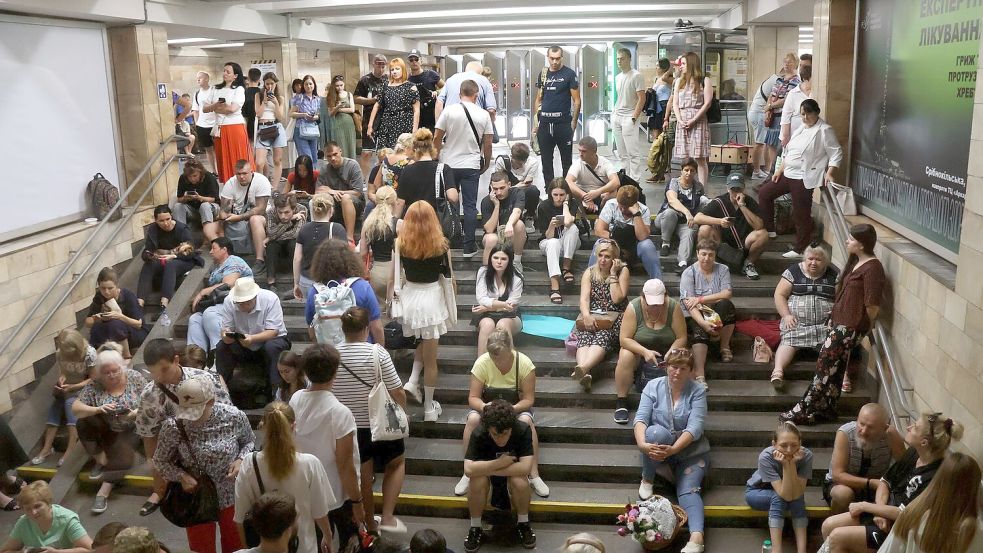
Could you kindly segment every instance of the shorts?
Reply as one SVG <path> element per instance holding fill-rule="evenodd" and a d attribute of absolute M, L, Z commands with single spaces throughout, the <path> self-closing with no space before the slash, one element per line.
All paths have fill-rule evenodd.
<path fill-rule="evenodd" d="M 854 490 L 854 502 L 875 502 L 875 494 L 874 490 L 866 489 L 860 491 Z M 825 502 L 829 505 L 831 504 L 831 490 L 834 484 L 827 473 L 822 486 L 822 494 Z"/>
<path fill-rule="evenodd" d="M 203 127 L 195 125 L 194 129 L 196 134 L 199 146 L 205 148 L 209 148 L 214 146 L 213 138 L 211 135 L 212 127 Z"/>
<path fill-rule="evenodd" d="M 356 220 L 361 219 L 365 206 L 365 199 L 363 195 L 352 198 L 355 210 Z M 343 213 L 340 203 L 337 201 L 330 221 L 335 223 L 344 224 Z"/>
<path fill-rule="evenodd" d="M 357 440 L 359 449 L 360 463 L 365 463 L 369 461 L 373 461 L 373 470 L 376 472 L 382 472 L 388 464 L 405 453 L 405 445 L 403 439 L 387 441 L 373 442 L 371 439 L 371 429 L 367 428 L 357 428 Z"/>
<path fill-rule="evenodd" d="M 860 518 L 860 522 L 865 528 L 867 547 L 871 550 L 879 550 L 881 546 L 887 538 L 889 532 L 886 532 L 882 530 L 873 522 L 874 516 L 869 513 L 863 513 Z"/>
<path fill-rule="evenodd" d="M 284 148 L 287 144 L 287 135 L 281 123 L 275 121 L 275 125 L 278 130 L 277 138 L 271 141 L 265 141 L 257 137 L 255 141 L 255 147 L 268 149 L 273 148 Z M 264 123 L 260 123 L 260 130 L 270 125 Z"/>
<path fill-rule="evenodd" d="M 748 111 L 748 117 L 755 144 L 765 144 L 767 135 L 768 129 L 764 122 L 764 111 Z"/>
<path fill-rule="evenodd" d="M 534 412 L 531 410 L 528 411 L 524 411 L 516 416 L 518 417 L 516 418 L 524 416 L 528 417 L 530 421 L 535 422 L 534 416 Z M 480 417 L 481 414 L 478 410 L 470 409 L 468 414 L 465 419 L 466 420 L 473 413 Z"/>

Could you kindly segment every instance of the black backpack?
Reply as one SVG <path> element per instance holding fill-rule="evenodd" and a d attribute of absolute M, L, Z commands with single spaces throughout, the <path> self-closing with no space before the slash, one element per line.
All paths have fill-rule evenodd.
<path fill-rule="evenodd" d="M 511 161 L 510 156 L 502 155 L 496 156 L 496 160 L 501 159 L 503 164 L 504 170 L 507 176 L 511 186 L 516 186 L 519 182 L 518 178 L 512 171 Z"/>
<path fill-rule="evenodd" d="M 638 189 L 638 202 L 644 204 L 646 203 L 645 196 L 641 188 L 639 183 L 626 174 L 625 168 L 618 171 L 620 186 L 621 187 L 629 186 Z"/>
<path fill-rule="evenodd" d="M 91 216 L 101 220 L 109 213 L 113 206 L 119 202 L 120 198 L 119 190 L 99 172 L 89 182 L 86 187 L 86 197 L 87 203 Z M 119 220 L 122 216 L 122 209 L 118 209 L 111 215 L 110 220 Z"/>

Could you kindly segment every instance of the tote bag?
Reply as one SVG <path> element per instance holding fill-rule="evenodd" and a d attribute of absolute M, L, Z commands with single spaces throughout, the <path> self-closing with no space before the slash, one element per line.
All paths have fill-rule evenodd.
<path fill-rule="evenodd" d="M 372 442 L 377 442 L 398 440 L 408 437 L 408 417 L 400 405 L 393 400 L 383 381 L 378 347 L 373 347 L 373 366 L 375 370 L 376 384 L 372 385 L 361 378 L 343 363 L 340 364 L 351 376 L 370 389 L 368 396 L 368 409 Z"/>

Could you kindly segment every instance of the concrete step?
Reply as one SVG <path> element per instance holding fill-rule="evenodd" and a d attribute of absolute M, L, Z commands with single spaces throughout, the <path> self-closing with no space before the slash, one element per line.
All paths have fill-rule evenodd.
<path fill-rule="evenodd" d="M 617 444 L 634 444 L 631 425 L 621 425 L 614 422 L 612 409 L 574 409 L 546 407 L 535 409 L 536 426 L 542 443 Z M 713 446 L 762 447 L 769 445 L 778 422 L 776 412 L 712 411 L 705 420 L 705 433 Z M 442 414 L 437 422 L 423 422 L 423 406 L 410 404 L 408 412 L 411 419 L 410 431 L 412 436 L 431 439 L 436 438 L 460 439 L 469 408 L 458 405 L 442 405 Z M 841 416 L 839 421 L 800 427 L 806 447 L 832 447 L 836 429 L 853 418 Z"/>
<path fill-rule="evenodd" d="M 780 275 L 791 262 L 781 256 L 788 248 L 777 251 L 767 251 L 763 254 L 756 265 L 761 274 L 767 274 Z M 545 256 L 536 248 L 527 247 L 524 251 L 522 261 L 524 267 L 540 268 L 545 269 Z M 465 270 L 470 267 L 476 269 L 482 264 L 480 253 L 470 259 L 464 258 L 460 250 L 454 249 L 452 254 L 455 270 Z M 584 249 L 577 251 L 574 257 L 574 266 L 581 268 L 586 267 L 590 254 L 589 250 Z M 673 271 L 676 266 L 676 255 L 672 252 L 670 255 L 661 259 L 661 265 L 664 273 Z M 743 278 L 743 276 L 734 274 L 733 276 Z"/>

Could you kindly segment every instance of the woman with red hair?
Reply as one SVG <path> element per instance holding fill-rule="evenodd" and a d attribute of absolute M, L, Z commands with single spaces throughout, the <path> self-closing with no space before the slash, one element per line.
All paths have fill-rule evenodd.
<path fill-rule="evenodd" d="M 378 149 L 385 148 L 395 149 L 396 142 L 399 136 L 404 133 L 414 133 L 419 128 L 420 110 L 420 97 L 419 92 L 415 84 L 407 80 L 408 74 L 405 62 L 400 58 L 394 58 L 389 65 L 390 71 L 388 85 L 380 94 L 379 100 L 374 106 L 369 119 L 368 130 L 369 137 L 374 139 Z M 373 130 L 375 121 L 381 117 L 377 132 Z"/>
<path fill-rule="evenodd" d="M 437 355 L 438 339 L 448 331 L 448 324 L 456 322 L 457 307 L 452 294 L 443 294 L 440 276 L 452 279 L 448 240 L 444 237 L 434 208 L 427 201 L 417 201 L 410 205 L 400 226 L 395 244 L 394 283 L 392 314 L 402 325 L 404 336 L 421 339 L 417 351 L 422 362 L 416 360 L 404 390 L 420 402 L 419 382 L 421 372 L 424 373 L 424 421 L 436 421 L 441 411 L 440 405 L 433 398 L 438 376 Z M 401 266 L 405 277 L 405 285 L 400 289 L 402 279 Z"/>

